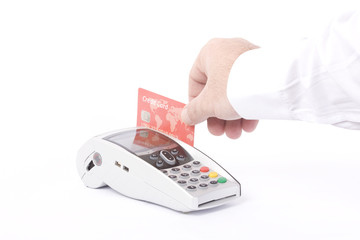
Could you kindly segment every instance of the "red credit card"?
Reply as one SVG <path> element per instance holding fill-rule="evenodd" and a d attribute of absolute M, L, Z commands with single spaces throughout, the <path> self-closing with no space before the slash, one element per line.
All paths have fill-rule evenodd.
<path fill-rule="evenodd" d="M 139 87 L 138 94 L 138 101 L 137 124 L 138 127 L 146 127 L 154 129 L 176 138 L 192 146 L 194 145 L 194 126 L 189 126 L 182 122 L 181 118 L 181 114 L 183 107 L 184 109 L 185 104 L 168 98 L 146 90 Z"/>

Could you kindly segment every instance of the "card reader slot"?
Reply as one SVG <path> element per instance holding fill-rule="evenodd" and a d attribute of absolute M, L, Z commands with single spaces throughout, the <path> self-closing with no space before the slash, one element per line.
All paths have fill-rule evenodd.
<path fill-rule="evenodd" d="M 236 196 L 236 194 L 235 194 L 221 198 L 212 200 L 199 204 L 198 203 L 198 208 L 201 208 L 212 205 L 216 205 L 218 203 L 223 202 L 231 198 L 237 197 Z"/>

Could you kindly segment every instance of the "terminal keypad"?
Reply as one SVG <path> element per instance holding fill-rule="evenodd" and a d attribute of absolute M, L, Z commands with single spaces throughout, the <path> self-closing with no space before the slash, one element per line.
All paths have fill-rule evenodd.
<path fill-rule="evenodd" d="M 218 185 L 226 184 L 227 180 L 226 178 L 222 176 L 217 172 L 204 165 L 199 161 L 193 161 L 183 165 L 164 170 L 161 171 L 165 174 L 169 176 L 168 177 L 177 182 L 180 186 L 184 187 L 187 191 L 191 192 L 198 191 L 203 191 L 210 188 L 220 186 Z"/>

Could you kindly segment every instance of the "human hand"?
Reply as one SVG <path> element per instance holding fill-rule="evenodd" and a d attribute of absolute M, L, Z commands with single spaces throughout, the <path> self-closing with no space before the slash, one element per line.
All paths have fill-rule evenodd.
<path fill-rule="evenodd" d="M 184 109 L 182 113 L 182 120 L 189 125 L 194 125 L 203 121 L 207 120 L 207 124 L 209 132 L 217 136 L 221 135 L 225 132 L 228 137 L 234 139 L 240 137 L 242 130 L 249 132 L 253 131 L 256 127 L 258 122 L 257 120 L 247 120 L 240 117 L 231 105 L 227 97 L 227 83 L 231 68 L 236 59 L 243 53 L 250 50 L 258 47 L 243 39 L 235 38 L 230 39 L 211 39 L 201 50 L 190 72 L 189 81 L 189 102 Z"/>

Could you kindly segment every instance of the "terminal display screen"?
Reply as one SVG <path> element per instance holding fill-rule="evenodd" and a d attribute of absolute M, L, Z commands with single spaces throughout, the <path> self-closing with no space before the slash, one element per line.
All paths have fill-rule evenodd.
<path fill-rule="evenodd" d="M 179 146 L 176 142 L 164 135 L 150 129 L 136 129 L 118 133 L 114 134 L 104 138 L 106 140 L 116 144 L 125 148 L 129 151 L 139 156 L 147 155 L 160 150 L 169 149 L 175 148 Z"/>

